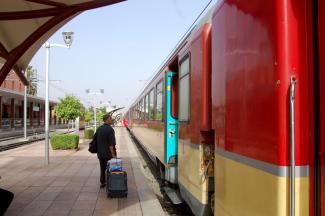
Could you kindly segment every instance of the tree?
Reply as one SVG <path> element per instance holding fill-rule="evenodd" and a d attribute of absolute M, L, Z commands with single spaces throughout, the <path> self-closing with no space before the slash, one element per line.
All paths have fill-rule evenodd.
<path fill-rule="evenodd" d="M 102 108 L 97 108 L 96 111 L 96 119 L 98 124 L 100 124 L 102 121 L 103 116 L 106 114 L 106 108 L 104 107 L 100 107 Z M 90 122 L 90 121 L 94 120 L 94 111 L 93 107 L 88 108 L 85 112 L 85 120 L 86 122 Z"/>
<path fill-rule="evenodd" d="M 26 70 L 26 77 L 29 83 L 29 85 L 27 87 L 27 94 L 35 96 L 37 93 L 37 72 L 32 66 L 28 66 Z"/>
<path fill-rule="evenodd" d="M 74 96 L 69 96 L 69 95 L 64 98 L 65 99 L 60 99 L 60 102 L 55 106 L 55 110 L 56 114 L 59 118 L 62 118 L 69 121 L 75 119 L 81 115 L 81 111 L 83 107 L 79 99 Z M 69 124 L 68 126 L 68 132 L 69 130 Z"/>
<path fill-rule="evenodd" d="M 97 122 L 102 123 L 103 116 L 106 114 L 106 108 L 104 107 L 100 108 L 99 108 L 96 110 L 96 114 Z"/>
<path fill-rule="evenodd" d="M 86 110 L 85 113 L 85 121 L 88 122 L 92 121 L 94 117 L 93 116 L 93 110 L 90 108 Z"/>

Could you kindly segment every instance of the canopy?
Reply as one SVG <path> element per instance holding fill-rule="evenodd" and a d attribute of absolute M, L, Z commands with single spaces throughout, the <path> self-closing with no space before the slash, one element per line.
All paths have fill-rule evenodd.
<path fill-rule="evenodd" d="M 46 41 L 53 34 L 61 27 L 70 20 L 84 11 L 87 10 L 114 4 L 121 2 L 126 0 L 41 0 L 0 0 L 0 63 L 4 63 L 0 71 L 0 86 L 12 68 L 26 86 L 28 83 L 22 71 L 26 68 L 36 52 Z"/>

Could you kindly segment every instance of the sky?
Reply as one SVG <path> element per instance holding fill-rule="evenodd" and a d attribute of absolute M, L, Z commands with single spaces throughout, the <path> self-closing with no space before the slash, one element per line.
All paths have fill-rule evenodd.
<path fill-rule="evenodd" d="M 85 106 L 90 107 L 95 100 L 97 107 L 101 101 L 104 105 L 111 101 L 111 105 L 124 106 L 129 106 L 140 92 L 148 80 L 155 74 L 162 63 L 210 0 L 130 0 L 118 4 L 88 11 L 81 14 L 73 19 L 54 34 L 48 41 L 52 43 L 59 43 L 64 44 L 62 37 L 62 31 L 74 31 L 74 38 L 70 50 L 56 47 L 51 48 L 50 53 L 50 99 L 56 101 L 68 94 L 77 96 Z M 38 96 L 45 97 L 45 48 L 40 48 L 30 63 L 37 72 L 39 80 L 38 89 Z M 86 94 L 86 88 L 93 92 L 98 92 L 104 88 L 104 94 L 95 96 Z M 212 0 L 211 6 L 218 0 Z"/>

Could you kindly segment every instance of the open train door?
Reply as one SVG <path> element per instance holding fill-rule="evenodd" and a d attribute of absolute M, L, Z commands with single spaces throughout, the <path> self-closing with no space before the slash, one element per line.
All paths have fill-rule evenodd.
<path fill-rule="evenodd" d="M 164 179 L 173 184 L 178 184 L 178 172 L 177 168 L 178 158 L 178 113 L 178 76 L 176 72 L 170 71 L 168 70 L 165 74 L 165 132 L 164 161 L 165 165 Z M 173 187 L 165 186 L 164 190 L 174 205 L 175 204 L 179 204 L 183 202 L 181 197 L 178 191 Z"/>
<path fill-rule="evenodd" d="M 316 97 L 316 107 L 320 108 L 316 113 L 316 118 L 318 118 L 318 123 L 316 119 L 316 135 L 319 134 L 318 139 L 316 138 L 316 155 L 318 152 L 318 158 L 316 158 L 317 167 L 318 167 L 316 179 L 317 179 L 316 189 L 316 193 L 318 192 L 317 198 L 317 202 L 319 214 L 317 215 L 325 216 L 325 41 L 324 43 L 325 35 L 325 1 L 321 0 L 315 0 L 315 10 L 318 10 L 318 14 L 316 23 L 315 28 L 317 29 L 315 33 L 319 39 L 314 41 L 318 44 L 314 47 L 316 48 L 315 72 L 316 76 L 315 83 L 319 92 L 319 102 Z M 319 124 L 319 130 L 317 128 Z"/>
<path fill-rule="evenodd" d="M 166 85 L 165 103 L 166 107 L 165 112 L 165 122 L 166 120 L 165 129 L 165 163 L 175 167 L 177 162 L 178 146 L 178 127 L 177 112 L 178 108 L 177 85 L 178 78 L 177 73 L 170 71 L 166 72 L 166 79 L 165 87 Z"/>

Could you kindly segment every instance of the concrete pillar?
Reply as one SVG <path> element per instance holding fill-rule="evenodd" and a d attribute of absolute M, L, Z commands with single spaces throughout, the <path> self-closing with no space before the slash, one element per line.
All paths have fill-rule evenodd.
<path fill-rule="evenodd" d="M 10 111 L 11 128 L 14 128 L 15 127 L 14 122 L 15 124 L 15 102 L 14 104 L 15 100 L 14 98 L 11 98 Z"/>
<path fill-rule="evenodd" d="M 33 102 L 30 102 L 29 116 L 30 122 L 30 127 L 33 127 L 33 116 L 34 118 L 33 113 Z"/>
<path fill-rule="evenodd" d="M 2 127 L 2 111 L 3 113 L 2 108 L 3 110 L 2 103 L 2 96 L 0 96 L 0 130 Z"/>
<path fill-rule="evenodd" d="M 21 101 L 21 106 L 19 110 L 19 118 L 23 119 L 24 117 L 24 100 Z M 22 125 L 24 124 L 23 122 Z"/>

